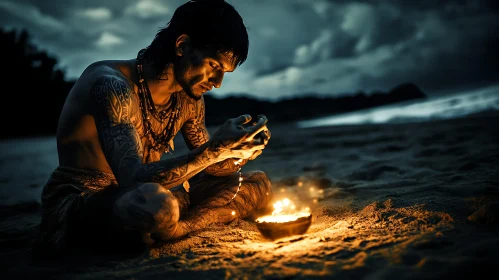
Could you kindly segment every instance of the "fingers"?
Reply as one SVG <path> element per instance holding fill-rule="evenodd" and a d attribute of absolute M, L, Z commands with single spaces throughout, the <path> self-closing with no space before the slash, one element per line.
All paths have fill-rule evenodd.
<path fill-rule="evenodd" d="M 260 145 L 256 145 L 251 148 L 254 150 L 261 150 L 265 149 L 266 145 L 262 144 Z"/>
<path fill-rule="evenodd" d="M 265 136 L 261 139 L 263 140 L 263 144 L 266 145 L 268 144 L 270 138 L 267 136 L 267 134 L 265 134 Z"/>
<path fill-rule="evenodd" d="M 238 117 L 233 119 L 234 123 L 237 125 L 244 124 L 248 123 L 251 119 L 251 116 L 249 114 L 245 114 L 243 115 L 242 115 Z"/>
<path fill-rule="evenodd" d="M 257 118 L 263 118 L 267 119 L 267 117 L 263 114 L 259 114 L 258 116 L 257 114 Z"/>
<path fill-rule="evenodd" d="M 262 114 L 258 115 L 257 116 L 257 117 L 259 120 L 262 119 L 265 121 L 265 125 L 268 121 L 268 120 L 266 116 Z"/>
<path fill-rule="evenodd" d="M 261 150 L 265 149 L 266 145 L 262 143 L 258 143 L 254 142 L 250 144 L 250 142 L 246 142 L 245 144 L 242 144 L 234 148 L 234 150 L 238 150 L 251 151 Z"/>
<path fill-rule="evenodd" d="M 253 160 L 257 158 L 257 157 L 263 153 L 263 150 L 258 150 L 256 151 L 255 151 L 251 157 L 248 159 Z"/>
<path fill-rule="evenodd" d="M 264 130 L 257 135 L 257 137 L 261 139 L 262 142 L 266 145 L 267 145 L 271 137 L 271 135 L 270 130 L 266 129 L 268 130 Z"/>
<path fill-rule="evenodd" d="M 253 137 L 255 136 L 262 131 L 267 130 L 269 129 L 266 126 L 267 121 L 268 123 L 268 119 L 264 116 L 262 117 L 260 117 L 258 121 L 254 126 L 249 128 L 248 130 L 250 133 L 249 137 Z"/>
<path fill-rule="evenodd" d="M 267 145 L 267 142 L 268 144 L 270 138 L 268 136 L 268 130 L 263 130 L 249 140 L 251 142 L 254 144 L 262 144 Z"/>
<path fill-rule="evenodd" d="M 246 154 L 245 158 L 253 160 L 261 154 L 262 154 L 264 149 L 265 149 L 265 145 L 257 145 L 250 148 L 252 149 L 246 150 L 245 154 Z M 249 155 L 248 153 L 249 151 Z"/>
<path fill-rule="evenodd" d="M 256 146 L 260 145 L 264 147 L 264 146 L 268 144 L 270 137 L 270 132 L 266 126 L 268 120 L 266 116 L 262 114 L 257 115 L 258 120 L 252 119 L 250 114 L 245 114 L 235 118 L 231 119 L 233 125 L 235 125 L 238 130 L 244 131 L 245 136 L 241 140 L 245 143 L 251 143 L 252 146 Z M 252 120 L 252 124 L 248 125 Z"/>

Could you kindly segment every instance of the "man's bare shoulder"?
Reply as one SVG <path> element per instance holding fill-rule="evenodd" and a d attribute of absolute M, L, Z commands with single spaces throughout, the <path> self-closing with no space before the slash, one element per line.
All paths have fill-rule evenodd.
<path fill-rule="evenodd" d="M 99 61 L 89 65 L 82 73 L 69 93 L 64 106 L 61 118 L 74 118 L 75 115 L 79 116 L 95 112 L 97 103 L 106 106 L 106 104 L 120 104 L 131 109 L 137 107 L 139 102 L 135 94 L 136 88 L 127 76 L 114 64 L 107 61 Z"/>
<path fill-rule="evenodd" d="M 89 65 L 83 72 L 75 84 L 72 90 L 72 93 L 78 95 L 83 95 L 88 96 L 89 94 L 93 97 L 98 97 L 95 95 L 112 94 L 124 95 L 122 97 L 129 97 L 136 89 L 134 83 L 132 83 L 128 76 L 124 74 L 120 67 L 116 63 L 115 61 L 98 61 Z"/>
<path fill-rule="evenodd" d="M 133 84 L 130 80 L 129 77 L 124 74 L 120 67 L 118 67 L 114 61 L 98 61 L 91 64 L 86 68 L 82 74 L 81 78 L 82 78 L 93 84 L 104 81 L 111 81 L 115 83 L 121 83 L 128 86 L 133 88 Z"/>

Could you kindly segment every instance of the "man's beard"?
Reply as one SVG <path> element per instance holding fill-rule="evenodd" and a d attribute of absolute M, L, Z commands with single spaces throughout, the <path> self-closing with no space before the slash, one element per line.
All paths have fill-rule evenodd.
<path fill-rule="evenodd" d="M 191 91 L 189 87 L 185 87 L 183 86 L 181 87 L 185 90 L 184 91 L 187 95 L 188 96 L 193 99 L 197 101 L 198 100 L 200 100 L 202 96 L 197 96 Z"/>
<path fill-rule="evenodd" d="M 182 78 L 181 80 L 181 75 L 178 74 L 180 73 L 177 73 L 181 67 L 174 67 L 174 72 L 173 72 L 175 80 L 179 83 L 183 90 L 187 95 L 189 97 L 197 101 L 198 99 L 199 101 L 202 97 L 202 94 L 201 96 L 197 96 L 192 92 L 191 87 L 188 86 Z"/>

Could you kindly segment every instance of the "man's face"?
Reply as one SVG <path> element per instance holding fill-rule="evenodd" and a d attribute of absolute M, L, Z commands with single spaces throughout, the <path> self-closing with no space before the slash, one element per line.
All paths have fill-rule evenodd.
<path fill-rule="evenodd" d="M 197 50 L 189 48 L 188 47 L 182 56 L 178 57 L 176 62 L 174 64 L 174 72 L 176 81 L 180 84 L 187 95 L 194 99 L 199 100 L 205 92 L 210 91 L 213 87 L 220 88 L 225 72 L 232 72 L 236 68 L 231 59 L 232 57 L 232 53 L 222 53 L 204 50 Z"/>

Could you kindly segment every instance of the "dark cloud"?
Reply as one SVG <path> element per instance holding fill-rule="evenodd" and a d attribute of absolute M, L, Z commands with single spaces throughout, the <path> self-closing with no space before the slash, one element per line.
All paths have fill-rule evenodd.
<path fill-rule="evenodd" d="M 304 93 L 338 94 L 359 91 L 386 90 L 399 83 L 413 81 L 429 92 L 472 85 L 497 82 L 499 75 L 496 50 L 499 46 L 497 38 L 499 6 L 498 1 L 470 0 L 438 1 L 431 0 L 409 1 L 384 0 L 370 1 L 329 0 L 229 0 L 241 14 L 248 28 L 250 39 L 249 59 L 233 73 L 228 73 L 222 87 L 214 92 L 215 96 L 233 93 L 246 93 L 265 98 L 277 98 Z M 0 3 L 0 25 L 11 28 L 25 28 L 30 31 L 35 42 L 43 48 L 55 53 L 70 77 L 77 77 L 86 66 L 94 61 L 104 59 L 129 59 L 135 56 L 139 49 L 149 44 L 156 32 L 168 22 L 175 9 L 186 1 L 174 0 L 85 0 L 45 0 L 8 0 Z"/>
<path fill-rule="evenodd" d="M 135 55 L 138 50 L 150 43 L 158 29 L 167 23 L 176 7 L 181 1 L 152 0 L 138 1 L 131 0 L 121 1 L 99 1 L 95 0 L 79 1 L 57 1 L 53 0 L 41 1 L 33 1 L 22 0 L 18 1 L 5 1 L 0 3 L 0 21 L 5 28 L 23 28 L 28 30 L 36 44 L 58 57 L 62 67 L 70 78 L 77 78 L 87 65 L 97 60 L 108 59 L 128 59 Z"/>
<path fill-rule="evenodd" d="M 61 19 L 67 16 L 77 9 L 82 9 L 100 7 L 105 7 L 111 11 L 116 14 L 120 14 L 123 12 L 123 8 L 139 1 L 133 0 L 108 0 L 104 1 L 100 0 L 83 0 L 85 1 L 77 0 L 16 0 L 14 1 L 8 1 L 10 2 L 14 2 L 19 4 L 23 4 L 37 7 L 41 13 L 57 18 Z"/>

